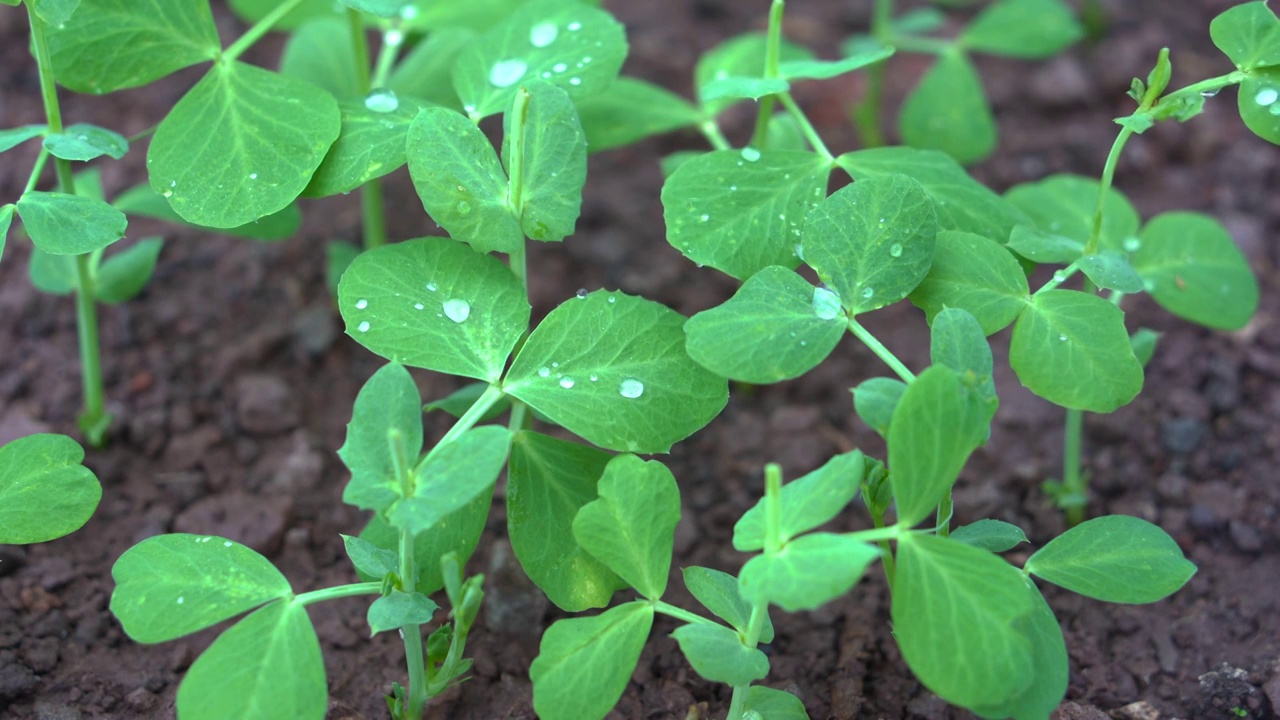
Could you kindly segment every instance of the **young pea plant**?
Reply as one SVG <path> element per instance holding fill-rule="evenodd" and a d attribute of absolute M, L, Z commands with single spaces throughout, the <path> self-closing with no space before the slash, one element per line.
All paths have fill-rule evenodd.
<path fill-rule="evenodd" d="M 53 434 L 37 434 L 14 440 L 0 448 L 0 544 L 28 544 L 46 542 L 70 534 L 84 525 L 95 511 L 101 498 L 101 486 L 92 472 L 81 464 L 84 458 L 84 450 L 70 437 Z"/>
<path fill-rule="evenodd" d="M 530 576 L 561 606 L 573 610 L 604 606 L 625 583 L 606 566 L 581 552 L 571 526 L 578 509 L 596 500 L 599 473 L 575 474 L 577 463 L 599 464 L 613 453 L 661 453 L 711 420 L 727 402 L 727 382 L 693 362 L 684 347 L 684 317 L 662 305 L 616 291 L 577 292 L 531 330 L 525 246 L 526 240 L 559 241 L 574 231 L 586 174 L 586 140 L 573 103 L 612 83 L 627 52 L 623 29 L 605 11 L 573 2 L 528 2 L 463 47 L 449 73 L 463 112 L 442 106 L 416 108 L 406 126 L 404 156 L 427 214 L 453 237 L 419 238 L 367 249 L 343 271 L 338 304 L 352 338 L 390 361 L 361 389 L 340 455 L 352 474 L 343 501 L 375 514 L 359 537 L 344 540 L 362 582 L 297 594 L 268 560 L 227 538 L 171 534 L 147 540 L 125 553 L 112 571 L 117 581 L 111 607 L 130 636 L 144 643 L 170 640 L 256 609 L 226 632 L 194 663 L 177 694 L 181 717 L 322 718 L 327 696 L 320 648 L 304 608 L 315 602 L 354 595 L 378 595 L 368 613 L 373 632 L 398 628 L 405 644 L 408 683 L 387 698 L 395 718 L 420 718 L 426 701 L 465 675 L 464 645 L 481 598 L 480 578 L 463 581 L 461 568 L 480 541 L 498 476 L 509 467 L 508 524 L 513 549 Z M 460 408 L 458 421 L 427 450 L 421 400 L 406 365 L 479 381 L 429 407 Z M 422 640 L 421 626 L 431 621 L 437 608 L 427 596 L 443 586 L 452 604 L 453 622 Z M 529 429 L 534 413 L 600 448 L 558 441 Z M 503 145 L 497 153 L 476 123 L 502 111 Z M 628 470 L 644 463 L 626 454 L 616 461 Z M 484 424 L 509 409 L 508 425 Z"/>
<path fill-rule="evenodd" d="M 854 36 L 845 43 L 845 53 L 854 54 L 878 47 L 892 47 L 903 53 L 918 53 L 937 56 L 935 61 L 904 101 L 898 120 L 898 131 L 903 143 L 916 148 L 942 150 L 964 165 L 980 161 L 996 150 L 998 129 L 970 52 L 1028 60 L 1047 59 L 1083 38 L 1084 30 L 1068 5 L 1060 0 L 997 0 L 985 7 L 951 39 L 928 36 L 946 24 L 946 14 L 932 7 L 909 11 L 895 18 L 893 0 L 875 0 L 872 11 L 870 34 Z M 865 148 L 887 145 L 882 125 L 885 67 L 881 65 L 869 69 L 867 95 L 852 109 L 852 117 Z"/>

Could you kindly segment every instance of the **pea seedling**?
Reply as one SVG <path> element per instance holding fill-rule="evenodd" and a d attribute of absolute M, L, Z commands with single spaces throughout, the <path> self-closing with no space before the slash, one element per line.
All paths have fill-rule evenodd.
<path fill-rule="evenodd" d="M 52 434 L 36 434 L 12 441 L 0 448 L 0 544 L 28 544 L 46 542 L 70 534 L 84 525 L 96 510 L 101 497 L 101 487 L 93 473 L 81 464 L 84 458 L 83 449 L 69 437 Z"/>

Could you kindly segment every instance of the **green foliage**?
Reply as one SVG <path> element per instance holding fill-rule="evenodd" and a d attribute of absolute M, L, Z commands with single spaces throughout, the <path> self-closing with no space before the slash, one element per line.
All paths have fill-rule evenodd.
<path fill-rule="evenodd" d="M 1249 71 L 1255 68 L 1280 65 L 1280 20 L 1264 1 L 1240 3 L 1214 18 L 1210 25 L 1210 35 L 1215 45 L 1234 62 L 1239 69 Z"/>
<path fill-rule="evenodd" d="M 477 253 L 464 244 L 441 238 L 421 238 L 370 250 L 357 257 L 345 271 L 339 287 L 338 304 L 349 333 L 356 341 L 385 358 L 408 365 L 493 382 L 498 380 L 510 354 L 528 325 L 530 309 L 519 281 L 497 259 Z"/>
<path fill-rule="evenodd" d="M 750 603 L 772 603 L 789 612 L 814 609 L 848 592 L 861 577 L 867 567 L 881 555 L 879 548 L 846 536 L 827 533 L 811 533 L 789 542 L 781 553 L 758 555 L 747 562 L 740 575 L 740 591 Z"/>
<path fill-rule="evenodd" d="M 577 103 L 582 125 L 591 151 L 596 152 L 626 145 L 648 136 L 695 125 L 701 120 L 697 108 L 678 96 L 656 85 L 635 78 L 621 77 L 604 91 Z"/>
<path fill-rule="evenodd" d="M 835 456 L 818 469 L 782 487 L 780 498 L 782 517 L 780 531 L 783 542 L 822 525 L 835 518 L 856 495 L 864 475 L 864 456 L 857 450 Z M 765 549 L 765 526 L 766 500 L 762 500 L 744 514 L 734 527 L 733 545 L 740 553 Z"/>
<path fill-rule="evenodd" d="M 975 51 L 1026 59 L 1040 59 L 1053 56 L 1081 39 L 1084 33 L 1069 7 L 1058 0 L 1000 0 L 985 8 L 964 30 L 960 37 L 962 44 Z"/>
<path fill-rule="evenodd" d="M 691 594 L 710 612 L 728 623 L 740 633 L 748 632 L 752 609 L 750 604 L 742 597 L 737 579 L 720 571 L 695 566 L 681 569 L 685 584 Z M 772 642 L 774 635 L 772 624 L 767 615 L 759 640 L 764 643 Z"/>
<path fill-rule="evenodd" d="M 85 524 L 97 508 L 103 490 L 93 472 L 81 464 L 84 458 L 84 451 L 74 440 L 61 435 L 37 434 L 12 441 L 0 448 L 0 544 L 29 544 L 49 541 L 73 532 Z"/>
<path fill-rule="evenodd" d="M 1030 217 L 1037 229 L 1045 233 L 1079 243 L 1082 251 L 1091 238 L 1096 207 L 1101 190 L 1099 181 L 1072 175 L 1055 175 L 1043 180 L 1016 186 L 1006 193 L 1006 198 Z M 1098 240 L 1101 248 L 1119 251 L 1123 249 L 1125 240 L 1137 234 L 1139 227 L 1139 216 L 1127 199 L 1117 190 L 1111 187 L 1106 193 L 1103 208 L 1103 219 Z M 1046 257 L 1042 260 L 1032 257 L 1038 261 L 1070 262 L 1077 257 Z"/>
<path fill-rule="evenodd" d="M 0 257 L 3 257 L 3 252 L 6 242 L 8 231 L 15 213 L 16 207 L 13 203 L 0 205 Z"/>
<path fill-rule="evenodd" d="M 367 614 L 367 620 L 371 630 L 371 635 L 407 626 L 415 626 L 428 623 L 439 607 L 422 593 L 407 593 L 393 590 L 389 595 L 381 596 L 370 605 Z"/>
<path fill-rule="evenodd" d="M 997 132 L 993 113 L 986 100 L 981 81 L 972 62 L 964 52 L 954 51 L 941 55 L 904 102 L 899 119 L 899 129 L 905 143 L 917 148 L 942 150 L 962 164 L 973 163 L 989 155 L 995 149 Z"/>
<path fill-rule="evenodd" d="M 28 191 L 17 201 L 17 213 L 22 220 L 25 230 L 35 246 L 44 252 L 55 255 L 80 255 L 101 249 L 123 237 L 127 226 L 126 216 L 103 201 L 84 196 L 55 192 Z"/>
<path fill-rule="evenodd" d="M 1139 518 L 1117 515 L 1092 519 L 1067 531 L 1047 544 L 1026 561 L 1025 570 L 1052 583 L 1084 595 L 1109 602 L 1126 603 L 1148 603 L 1162 599 L 1183 586 L 1196 571 L 1195 565 L 1185 559 L 1176 543 L 1161 529 Z"/>
<path fill-rule="evenodd" d="M 787 692 L 759 686 L 754 686 L 747 692 L 746 709 L 759 714 L 761 718 L 768 720 L 809 720 L 809 716 L 805 710 L 802 702 L 795 696 Z"/>
<path fill-rule="evenodd" d="M 953 540 L 963 542 L 988 551 L 997 553 L 1009 550 L 1023 542 L 1029 542 L 1021 528 L 1006 522 L 990 519 L 984 519 L 951 531 L 949 537 Z"/>
<path fill-rule="evenodd" d="M 417 535 L 441 523 L 450 515 L 468 506 L 477 498 L 491 496 L 494 484 L 505 463 L 511 435 L 505 427 L 485 426 L 466 431 L 451 442 L 435 447 L 413 472 L 412 493 L 403 493 L 403 497 L 388 508 L 386 514 L 389 522 L 398 529 Z"/>
<path fill-rule="evenodd" d="M 88 161 L 106 155 L 119 160 L 127 153 L 129 143 L 122 135 L 108 129 L 86 124 L 75 124 L 65 128 L 62 133 L 46 135 L 42 145 L 55 157 L 75 161 Z"/>
<path fill-rule="evenodd" d="M 737 633 L 721 625 L 694 623 L 677 628 L 672 635 L 677 641 L 683 654 L 697 673 L 709 681 L 726 683 L 733 686 L 746 685 L 767 675 L 769 670 L 769 659 L 758 649 L 745 647 Z"/>
<path fill-rule="evenodd" d="M 1239 112 L 1247 127 L 1260 137 L 1274 144 L 1280 144 L 1280 66 L 1256 69 L 1241 83 L 1238 98 Z M 1280 33 L 1272 34 L 1280 37 Z"/>
<path fill-rule="evenodd" d="M 960 231 L 941 231 L 937 235 L 933 261 L 928 273 L 910 295 L 912 303 L 924 310 L 931 324 L 944 308 L 959 308 L 967 311 L 978 320 L 984 334 L 991 335 L 1012 323 L 1027 305 L 1030 291 L 1025 273 L 1009 252 L 994 241 L 982 236 Z"/>
<path fill-rule="evenodd" d="M 870 427 L 883 437 L 887 437 L 893 414 L 908 386 L 901 381 L 890 378 L 870 378 L 853 389 L 855 410 L 859 417 Z"/>
<path fill-rule="evenodd" d="M 550 313 L 532 332 L 512 364 L 502 385 L 504 392 L 524 402 L 554 422 L 598 446 L 610 450 L 644 453 L 666 453 L 672 444 L 706 425 L 727 403 L 727 383 L 693 362 L 684 349 L 683 317 L 662 305 L 626 294 L 601 290 L 568 300 Z"/>
<path fill-rule="evenodd" d="M 95 285 L 95 299 L 108 304 L 120 304 L 137 296 L 147 284 L 153 273 L 163 246 L 163 239 L 155 237 L 141 239 L 125 250 L 107 257 L 98 269 Z"/>
<path fill-rule="evenodd" d="M 548 720 L 582 720 L 603 718 L 619 699 L 633 671 L 653 622 L 653 609 L 647 602 L 636 601 L 613 608 L 597 616 L 562 620 L 552 625 L 543 635 L 539 654 L 530 667 L 530 677 L 534 686 L 534 707 L 539 716 Z"/>
<path fill-rule="evenodd" d="M 303 191 L 306 196 L 328 196 L 351 191 L 404 166 L 407 161 L 406 138 L 419 109 L 417 103 L 384 90 L 370 94 L 366 99 L 341 99 L 338 104 L 341 124 L 339 134 Z"/>
<path fill-rule="evenodd" d="M 587 144 L 577 113 L 568 93 L 549 82 L 537 80 L 525 84 L 517 94 L 517 105 L 523 100 L 527 107 L 516 119 L 510 111 L 504 117 L 503 162 L 509 173 L 515 173 L 516 159 L 512 157 L 512 148 L 518 144 L 512 136 L 517 135 L 525 154 L 519 160 L 520 176 L 511 178 L 512 194 L 519 188 L 519 197 L 510 197 L 508 202 L 519 221 L 524 235 L 533 240 L 558 241 L 573 233 L 580 210 L 581 195 L 587 172 Z"/>
<path fill-rule="evenodd" d="M 337 453 L 351 473 L 351 479 L 343 492 L 343 501 L 362 509 L 383 512 L 402 495 L 402 479 L 397 474 L 398 465 L 418 456 L 423 448 L 423 430 L 418 390 L 407 370 L 397 363 L 390 363 L 379 369 L 362 387 L 355 402 L 345 442 Z M 393 432 L 399 440 L 397 444 L 390 440 Z"/>
<path fill-rule="evenodd" d="M 1141 245 L 1133 254 L 1133 264 L 1155 301 L 1174 315 L 1211 328 L 1233 330 L 1243 328 L 1257 309 L 1259 293 L 1257 282 L 1246 260 L 1222 225 L 1212 218 L 1198 213 L 1172 212 L 1159 215 L 1149 221 L 1140 233 Z"/>
<path fill-rule="evenodd" d="M 423 594 L 435 593 L 445 587 L 446 583 L 439 559 L 452 554 L 460 565 L 465 563 L 477 547 L 488 516 L 493 493 L 481 493 L 468 505 L 456 511 L 428 530 L 417 535 L 413 542 L 415 558 L 419 558 L 416 591 Z M 399 533 L 380 515 L 375 515 L 361 532 L 359 538 L 386 552 L 398 553 Z M 366 581 L 382 581 L 385 575 L 359 572 L 360 578 Z"/>
<path fill-rule="evenodd" d="M 127 215 L 153 218 L 233 236 L 268 241 L 281 240 L 292 236 L 301 225 L 301 214 L 296 204 L 292 204 L 275 213 L 233 228 L 209 228 L 187 222 L 175 212 L 161 193 L 144 184 L 130 189 L 120 194 L 112 203 L 113 207 Z"/>

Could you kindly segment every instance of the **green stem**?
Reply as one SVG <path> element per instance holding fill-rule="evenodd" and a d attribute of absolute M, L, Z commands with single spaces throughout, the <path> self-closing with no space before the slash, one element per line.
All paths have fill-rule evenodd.
<path fill-rule="evenodd" d="M 896 573 L 896 563 L 888 539 L 881 539 L 877 541 L 882 551 L 882 565 L 891 594 L 893 592 Z M 895 531 L 893 537 L 897 537 L 899 529 L 897 525 L 886 527 L 883 521 L 883 514 L 877 515 L 873 513 L 872 518 L 873 524 L 876 530 L 887 530 L 891 529 Z M 861 531 L 869 534 L 874 531 Z M 858 532 L 851 535 L 858 535 Z"/>
<path fill-rule="evenodd" d="M 879 62 L 867 69 L 867 91 L 862 100 L 853 107 L 851 116 L 863 148 L 876 148 L 885 146 L 887 141 L 880 123 L 881 108 L 883 103 L 884 81 L 887 66 L 887 62 Z"/>
<path fill-rule="evenodd" d="M 379 88 L 384 87 L 397 58 L 400 50 L 403 46 L 403 32 L 397 26 L 383 32 L 383 39 L 377 59 L 373 76 L 370 82 L 372 88 Z"/>
<path fill-rule="evenodd" d="M 714 119 L 706 119 L 699 126 L 699 130 L 712 146 L 716 150 L 722 150 L 731 149 L 732 145 L 724 135 L 720 128 Z"/>
<path fill-rule="evenodd" d="M 1160 103 L 1186 95 L 1210 93 L 1215 93 L 1223 88 L 1241 83 L 1248 77 L 1248 73 L 1237 70 L 1227 74 L 1206 79 L 1166 94 L 1160 99 Z"/>
<path fill-rule="evenodd" d="M 1085 247 L 1084 255 L 1096 254 L 1101 233 L 1105 206 L 1113 181 L 1119 159 L 1128 140 L 1135 132 L 1128 127 L 1122 127 L 1107 157 L 1100 181 L 1099 193 L 1097 201 L 1089 240 Z"/>
<path fill-rule="evenodd" d="M 408 671 L 409 693 L 406 703 L 406 718 L 421 718 L 427 697 L 425 662 L 420 626 L 416 624 L 404 625 L 400 630 L 403 641 Z M 400 557 L 400 573 L 403 586 L 411 592 L 416 586 L 416 565 L 413 533 L 403 529 L 400 533 L 399 551 Z"/>
<path fill-rule="evenodd" d="M 360 12 L 352 8 L 348 8 L 346 13 L 354 57 L 355 55 L 357 78 L 361 92 L 366 94 L 372 89 L 369 64 L 368 63 L 368 42 L 362 18 Z"/>
<path fill-rule="evenodd" d="M 1073 263 L 1064 268 L 1056 271 L 1050 279 L 1032 294 L 1036 295 L 1053 290 L 1069 279 L 1079 271 L 1078 263 Z"/>
<path fill-rule="evenodd" d="M 76 291 L 76 310 L 84 408 L 77 420 L 90 446 L 99 447 L 103 444 L 111 418 L 105 411 L 105 391 L 101 365 L 101 357 L 95 298 L 95 268 L 91 257 L 87 254 L 76 257 L 77 286 Z M 44 22 L 27 5 L 32 41 L 36 57 L 47 124 L 52 133 L 62 133 L 63 127 L 57 90 L 53 75 Z M 60 192 L 75 194 L 76 190 L 70 161 L 55 157 L 55 166 Z"/>
<path fill-rule="evenodd" d="M 690 623 L 704 624 L 716 626 L 720 624 L 713 621 L 674 605 L 673 605 L 660 600 L 652 603 L 652 606 L 655 611 L 678 619 Z"/>
<path fill-rule="evenodd" d="M 776 97 L 797 122 L 803 135 L 816 152 L 829 162 L 833 161 L 834 157 L 812 125 L 804 113 L 795 102 L 789 93 L 782 93 Z"/>
<path fill-rule="evenodd" d="M 764 624 L 768 617 L 768 602 L 759 602 L 753 605 L 746 635 L 742 642 L 744 646 L 753 649 L 758 646 L 760 637 L 763 631 Z M 730 706 L 727 716 L 727 720 L 742 720 L 746 710 L 746 701 L 750 688 L 750 683 L 733 687 Z"/>
<path fill-rule="evenodd" d="M 523 195 L 525 155 L 525 127 L 528 121 L 528 111 L 531 95 L 526 88 L 522 87 L 516 92 L 511 111 L 510 128 L 507 140 L 509 147 L 508 157 L 509 167 L 509 187 L 507 203 L 517 218 L 521 216 L 523 204 Z"/>
<path fill-rule="evenodd" d="M 1064 509 L 1068 525 L 1074 527 L 1083 521 L 1087 495 L 1087 488 L 1081 469 L 1083 411 L 1076 409 L 1067 409 L 1065 418 L 1062 493 L 1058 502 Z"/>
<path fill-rule="evenodd" d="M 773 79 L 778 77 L 779 73 L 783 13 L 785 8 L 785 0 L 773 0 L 770 11 L 767 35 L 764 79 Z M 756 123 L 750 144 L 760 149 L 766 146 L 768 128 L 777 96 L 769 95 L 762 98 L 758 110 Z"/>
<path fill-rule="evenodd" d="M 385 218 L 385 207 L 381 178 L 374 178 L 364 184 L 361 188 L 361 205 L 364 247 L 368 249 L 382 246 L 387 243 L 387 238 Z"/>
<path fill-rule="evenodd" d="M 37 185 L 45 167 L 48 159 L 50 156 L 47 150 L 41 147 L 31 173 L 24 189 L 23 194 L 33 191 Z"/>
<path fill-rule="evenodd" d="M 954 509 L 952 491 L 949 489 L 937 508 L 936 517 L 935 533 L 940 536 L 945 537 L 949 536 L 950 524 Z"/>
<path fill-rule="evenodd" d="M 303 0 L 284 0 L 279 5 L 251 27 L 230 46 L 223 51 L 219 60 L 221 62 L 229 63 L 235 60 L 275 26 L 286 15 L 301 4 Z"/>
<path fill-rule="evenodd" d="M 852 333 L 890 367 L 904 382 L 909 383 L 915 379 L 915 375 L 875 337 L 852 317 L 848 321 L 848 326 Z"/>
<path fill-rule="evenodd" d="M 883 526 L 881 517 L 881 523 L 877 523 L 874 529 L 868 530 L 856 531 L 844 534 L 847 538 L 863 542 L 880 542 L 897 538 L 901 535 L 903 528 L 899 525 Z"/>
<path fill-rule="evenodd" d="M 527 406 L 524 402 L 517 400 L 513 400 L 511 407 L 511 412 L 509 422 L 509 429 L 513 434 L 526 429 L 527 420 L 529 416 Z"/>
<path fill-rule="evenodd" d="M 300 594 L 295 596 L 293 603 L 303 606 L 325 601 L 342 598 L 363 595 L 380 594 L 382 586 L 381 580 L 333 587 Z"/>
<path fill-rule="evenodd" d="M 781 528 L 782 516 L 781 505 L 782 471 L 777 463 L 770 463 L 765 466 L 765 541 L 764 554 L 771 555 L 780 552 L 785 541 Z M 768 602 L 758 602 L 753 604 L 746 637 L 742 640 L 744 647 L 757 648 L 767 614 Z M 746 709 L 746 700 L 750 687 L 750 683 L 733 686 L 730 708 L 726 720 L 742 720 Z"/>
<path fill-rule="evenodd" d="M 503 395 L 503 391 L 499 385 L 494 384 L 489 386 L 476 401 L 441 439 L 426 457 L 429 458 L 442 447 L 453 441 L 468 430 L 475 426 L 484 415 Z"/>

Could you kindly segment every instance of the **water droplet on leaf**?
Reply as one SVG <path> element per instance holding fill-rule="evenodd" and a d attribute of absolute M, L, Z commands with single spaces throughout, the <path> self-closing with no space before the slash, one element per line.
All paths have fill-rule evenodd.
<path fill-rule="evenodd" d="M 470 314 L 470 307 L 467 301 L 459 299 L 448 299 L 443 304 L 444 312 L 449 319 L 456 323 L 461 323 L 467 320 Z"/>
<path fill-rule="evenodd" d="M 358 332 L 367 332 L 370 328 L 370 323 L 367 321 L 362 321 L 357 327 Z"/>
<path fill-rule="evenodd" d="M 538 370 L 538 376 L 545 378 L 550 376 L 550 369 L 547 367 L 543 367 Z"/>
<path fill-rule="evenodd" d="M 365 299 L 359 299 L 355 305 L 356 309 L 360 309 L 361 310 L 365 309 L 368 305 L 368 301 Z"/>
<path fill-rule="evenodd" d="M 1268 87 L 1258 91 L 1254 99 L 1257 104 L 1263 106 L 1267 106 L 1277 102 L 1280 97 L 1280 91 L 1274 88 Z"/>
<path fill-rule="evenodd" d="M 384 41 L 388 46 L 395 47 L 399 46 L 404 40 L 403 32 L 397 29 L 389 29 L 384 35 Z"/>
<path fill-rule="evenodd" d="M 457 212 L 463 215 L 469 214 L 471 207 L 469 203 L 465 201 L 459 201 L 456 206 Z"/>
<path fill-rule="evenodd" d="M 566 376 L 559 379 L 559 384 L 562 388 L 567 389 L 571 389 L 575 383 L 573 379 L 567 376 Z"/>
<path fill-rule="evenodd" d="M 372 90 L 365 100 L 365 105 L 368 110 L 379 113 L 386 113 L 393 112 L 398 109 L 399 105 L 398 98 L 393 90 L 383 88 Z"/>
<path fill-rule="evenodd" d="M 841 312 L 841 303 L 840 298 L 837 294 L 826 288 L 819 287 L 815 288 L 812 302 L 815 315 L 820 319 L 825 320 L 830 320 L 836 318 Z"/>
<path fill-rule="evenodd" d="M 874 288 L 870 287 L 867 287 L 862 290 L 860 294 L 863 299 L 871 299 L 874 295 Z"/>
<path fill-rule="evenodd" d="M 619 393 L 623 398 L 634 399 L 638 398 L 644 393 L 644 387 L 643 383 L 635 379 L 629 378 L 622 381 L 619 387 Z"/>
<path fill-rule="evenodd" d="M 742 148 L 741 155 L 743 159 L 749 162 L 754 162 L 759 160 L 761 156 L 760 151 L 752 147 L 750 146 Z"/>
<path fill-rule="evenodd" d="M 542 22 L 533 26 L 530 31 L 530 42 L 534 47 L 543 48 L 554 42 L 558 34 L 558 30 L 555 24 L 551 22 Z"/>
<path fill-rule="evenodd" d="M 489 81 L 496 87 L 508 87 L 519 81 L 525 74 L 527 70 L 527 63 L 523 60 L 517 58 L 496 62 L 489 72 Z"/>
<path fill-rule="evenodd" d="M 584 288 L 579 288 L 574 296 L 578 299 L 585 299 L 588 295 L 588 291 Z"/>
<path fill-rule="evenodd" d="M 576 31 L 580 30 L 582 26 L 580 22 L 576 21 L 572 21 L 567 26 L 568 30 L 577 32 Z"/>
<path fill-rule="evenodd" d="M 1135 236 L 1129 236 L 1123 242 L 1123 248 L 1128 252 L 1136 252 L 1141 249 L 1141 239 Z"/>
<path fill-rule="evenodd" d="M 903 252 L 903 245 L 895 243 L 889 248 L 889 253 L 891 257 L 898 258 L 902 256 Z"/>

